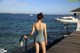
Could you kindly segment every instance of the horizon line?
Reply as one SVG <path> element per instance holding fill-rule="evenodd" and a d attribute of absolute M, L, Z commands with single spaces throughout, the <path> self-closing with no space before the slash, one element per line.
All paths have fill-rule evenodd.
<path fill-rule="evenodd" d="M 0 13 L 1 14 L 38 14 L 36 13 Z M 58 14 L 46 13 L 42 13 L 45 14 L 56 15 L 73 15 L 73 13 L 69 14 L 70 13 L 66 14 Z"/>

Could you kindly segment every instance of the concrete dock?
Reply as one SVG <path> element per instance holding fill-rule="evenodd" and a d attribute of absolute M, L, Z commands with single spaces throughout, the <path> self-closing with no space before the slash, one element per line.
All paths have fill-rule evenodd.
<path fill-rule="evenodd" d="M 80 53 L 80 31 L 76 31 L 72 33 L 68 36 L 56 44 L 51 47 L 51 48 L 47 50 L 47 53 Z"/>

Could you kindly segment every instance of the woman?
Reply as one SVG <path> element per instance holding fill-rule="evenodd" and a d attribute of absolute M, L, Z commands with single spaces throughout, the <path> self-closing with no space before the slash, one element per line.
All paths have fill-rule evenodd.
<path fill-rule="evenodd" d="M 30 34 L 30 36 L 34 34 L 34 31 L 36 31 L 35 42 L 36 53 L 39 53 L 39 48 L 41 45 L 42 52 L 45 53 L 46 53 L 46 49 L 47 41 L 47 37 L 46 24 L 42 22 L 43 16 L 42 12 L 41 14 L 40 12 L 37 16 L 38 21 L 37 22 L 33 24 L 32 31 Z M 29 38 L 26 36 L 24 36 L 24 38 Z M 43 32 L 44 32 L 44 33 L 43 34 Z"/>

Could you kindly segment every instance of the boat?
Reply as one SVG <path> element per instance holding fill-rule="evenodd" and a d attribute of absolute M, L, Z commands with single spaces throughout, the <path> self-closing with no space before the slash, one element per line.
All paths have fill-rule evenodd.
<path fill-rule="evenodd" d="M 56 18 L 56 21 L 61 22 L 65 24 L 73 23 L 77 23 L 78 21 L 78 19 L 71 16 L 67 16 L 67 17 Z"/>
<path fill-rule="evenodd" d="M 58 22 L 60 22 L 64 24 L 64 25 L 63 29 L 64 27 L 67 31 L 65 35 L 64 36 L 64 37 L 68 36 L 69 33 L 70 35 L 68 28 L 69 24 L 76 23 L 77 25 L 78 19 L 71 16 L 67 16 L 67 17 L 56 18 L 55 20 Z"/>
<path fill-rule="evenodd" d="M 30 14 L 30 16 L 33 16 L 33 14 Z"/>

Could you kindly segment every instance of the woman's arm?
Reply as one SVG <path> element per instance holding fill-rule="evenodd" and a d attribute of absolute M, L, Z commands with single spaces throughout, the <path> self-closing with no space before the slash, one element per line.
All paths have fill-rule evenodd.
<path fill-rule="evenodd" d="M 34 34 L 35 29 L 34 25 L 35 27 L 35 24 L 33 24 L 31 33 L 27 36 L 24 36 L 24 38 L 28 38 L 28 36 L 30 36 Z"/>
<path fill-rule="evenodd" d="M 46 43 L 47 45 L 47 32 L 46 27 L 47 29 L 46 24 L 44 24 L 45 28 L 44 26 L 44 34 Z"/>
<path fill-rule="evenodd" d="M 30 36 L 34 34 L 35 28 L 35 24 L 33 24 L 31 34 L 30 32 Z"/>

